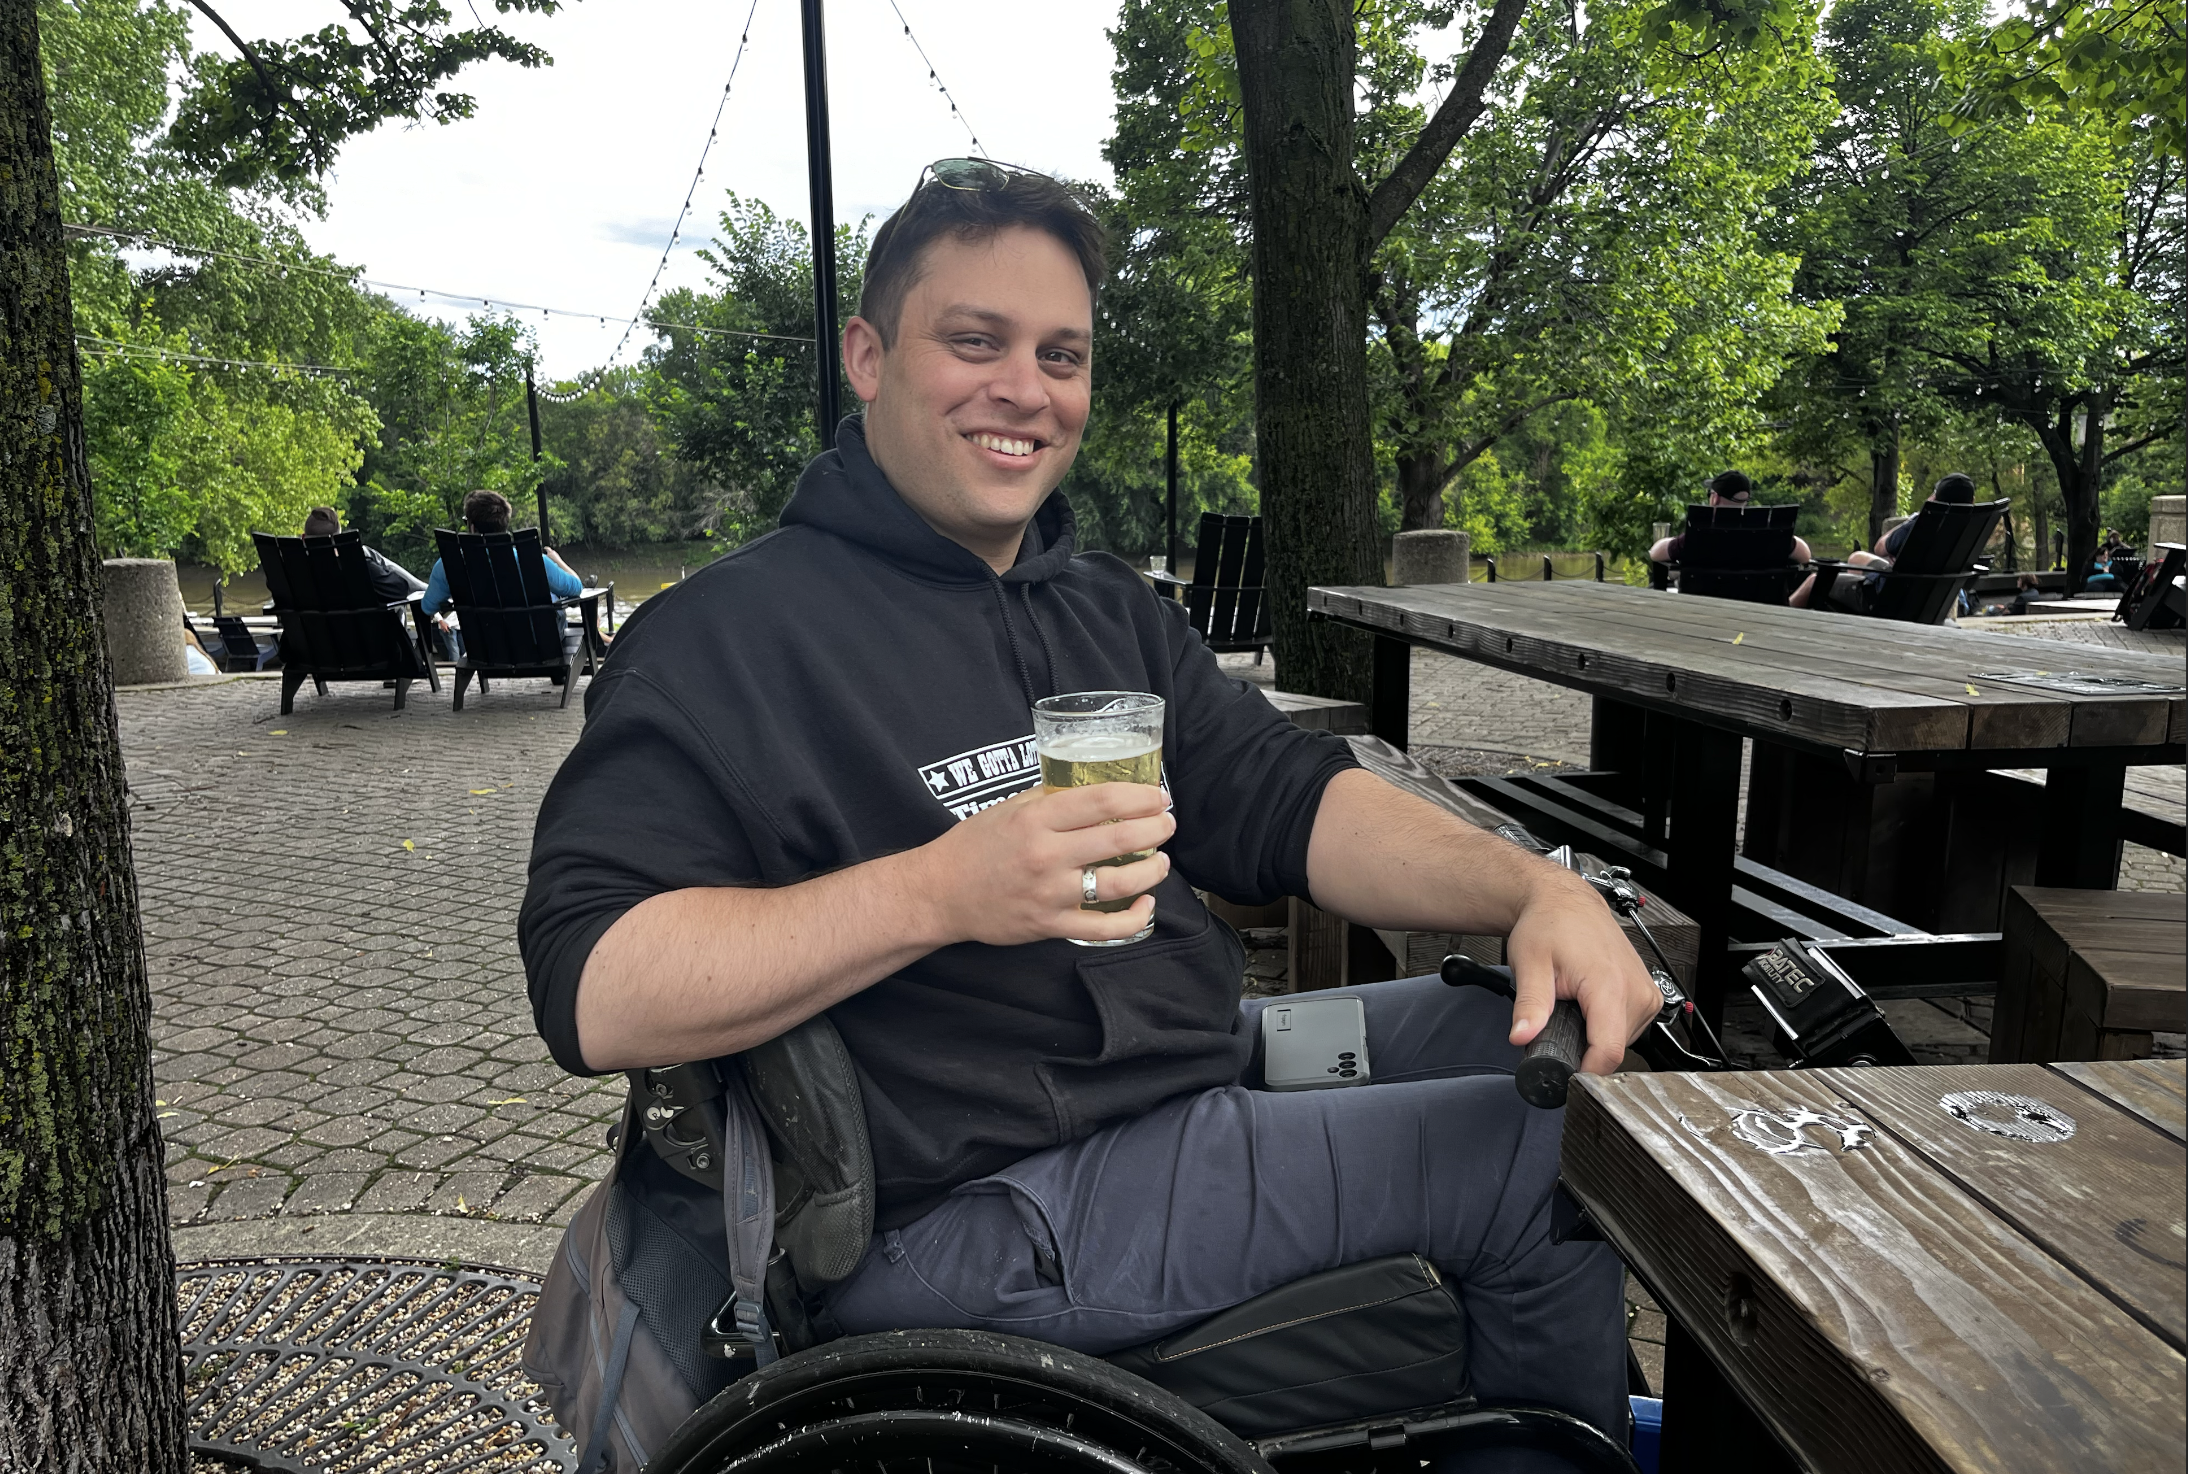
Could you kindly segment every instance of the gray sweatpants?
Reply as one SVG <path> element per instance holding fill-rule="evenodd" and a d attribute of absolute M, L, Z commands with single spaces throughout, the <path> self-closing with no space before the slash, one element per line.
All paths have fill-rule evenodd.
<path fill-rule="evenodd" d="M 914 1224 L 880 1234 L 862 1266 L 831 1297 L 831 1310 L 848 1333 L 910 1327 L 967 1327 L 1021 1335 L 1100 1355 L 1153 1339 L 1288 1282 L 1341 1265 L 1412 1250 L 1432 1260 L 1458 1288 L 1469 1321 L 1472 1388 L 1484 1402 L 1525 1402 L 1562 1408 L 1623 1439 L 1626 1422 L 1622 1265 L 1603 1243 L 1551 1244 L 1550 1201 L 1557 1174 L 1562 1114 L 1526 1106 L 1510 1081 L 1519 1052 L 1508 1043 L 1510 1003 L 1485 992 L 1419 978 L 1346 989 L 1364 999 L 1372 1086 L 1280 1094 L 1260 1089 L 1259 1054 L 1239 1083 L 1169 1100 L 1148 1114 L 1032 1156 L 1003 1172 L 962 1186 Z M 1245 1023 L 1258 1041 L 1260 1001 L 1247 1002 Z"/>

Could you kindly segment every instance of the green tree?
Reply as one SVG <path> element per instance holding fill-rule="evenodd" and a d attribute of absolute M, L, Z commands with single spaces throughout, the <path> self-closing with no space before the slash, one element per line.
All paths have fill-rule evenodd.
<path fill-rule="evenodd" d="M 376 318 L 362 337 L 361 387 L 378 421 L 378 436 L 366 447 L 347 519 L 401 563 L 429 565 L 434 555 L 433 529 L 459 526 L 464 496 L 477 488 L 503 492 L 523 517 L 546 467 L 532 460 L 524 381 L 535 347 L 530 330 L 509 316 L 475 316 L 456 327 L 411 315 L 382 298 Z"/>
<path fill-rule="evenodd" d="M 1171 409 L 1177 407 L 1179 476 L 1178 515 L 1181 551 L 1192 547 L 1199 512 L 1254 512 L 1251 296 L 1245 176 L 1237 141 L 1235 102 L 1215 99 L 1213 116 L 1194 112 L 1204 101 L 1200 55 L 1220 11 L 1214 0 L 1189 6 L 1125 0 L 1110 36 L 1116 57 L 1114 129 L 1103 150 L 1117 178 L 1117 194 L 1100 202 L 1112 243 L 1109 281 L 1102 292 L 1096 324 L 1094 407 L 1084 451 L 1066 482 L 1086 544 L 1128 554 L 1162 550 L 1166 542 L 1166 452 Z"/>
<path fill-rule="evenodd" d="M 681 459 L 699 470 L 718 490 L 705 524 L 732 546 L 773 528 L 806 463 L 821 449 L 813 420 L 812 276 L 809 237 L 802 224 L 776 216 L 764 203 L 730 194 L 714 244 L 698 253 L 708 266 L 712 289 L 679 288 L 663 294 L 648 320 L 663 342 L 647 351 L 648 399 Z M 840 299 L 848 308 L 858 300 L 869 235 L 865 223 L 837 227 Z M 840 402 L 857 404 L 846 386 Z M 841 372 L 831 344 L 828 362 Z"/>
<path fill-rule="evenodd" d="M 2188 149 L 2188 35 L 2177 0 L 2021 0 L 2003 20 L 1954 47 L 1944 58 L 1947 78 L 1965 90 L 1946 126 L 1958 132 L 2034 111 L 2057 112 L 2072 120 L 2092 117 L 2110 130 L 2115 144 L 2129 147 L 2140 136 L 2154 152 L 2179 161 Z"/>
<path fill-rule="evenodd" d="M 100 609 L 100 568 L 86 449 L 82 379 L 37 0 L 0 0 L 0 398 L 14 408 L 0 420 L 0 702 L 0 1386 L 0 1467 L 96 1474 L 181 1474 L 187 1464 L 161 1143 L 151 1092 L 149 1002 L 129 847 L 124 779 Z M 250 135 L 253 167 L 301 180 L 328 160 L 343 137 L 419 109 L 418 93 L 395 84 L 449 32 L 446 11 L 418 5 L 371 75 L 389 85 L 367 94 L 347 85 L 343 112 L 311 112 Z M 327 31 L 289 55 L 331 47 Z M 220 96 L 209 78 L 198 97 L 212 105 Z M 79 66 L 89 49 L 61 56 Z M 207 130 L 207 151 L 226 147 Z M 249 121 L 248 98 L 233 116 Z"/>
<path fill-rule="evenodd" d="M 542 397 L 541 420 L 551 466 L 543 482 L 557 539 L 610 549 L 704 535 L 714 531 L 719 514 L 719 496 L 700 470 L 678 459 L 668 435 L 647 407 L 645 374 L 628 366 L 599 375 L 573 396 Z"/>
<path fill-rule="evenodd" d="M 1330 696 L 1362 697 L 1370 679 L 1364 641 L 1307 619 L 1304 591 L 1312 584 L 1373 584 L 1381 580 L 1373 426 L 1366 365 L 1369 276 L 1377 252 L 1481 117 L 1529 0 L 1502 0 L 1466 16 L 1468 48 L 1437 108 L 1417 130 L 1363 141 L 1356 105 L 1363 55 L 1374 57 L 1421 22 L 1449 23 L 1459 7 L 1392 0 L 1228 0 L 1228 29 L 1207 45 L 1207 94 L 1238 99 L 1252 208 L 1257 471 L 1267 532 L 1278 666 L 1293 689 Z M 1803 34 L 1807 19 L 1794 0 L 1672 0 L 1649 16 L 1650 35 L 1663 43 L 1689 45 L 1719 33 L 1751 45 Z"/>
<path fill-rule="evenodd" d="M 1761 428 L 1753 407 L 1790 352 L 1814 348 L 1835 312 L 1790 301 L 1793 260 L 1758 240 L 1758 202 L 1803 165 L 1814 127 L 1823 120 L 1822 69 L 1803 44 L 1667 54 L 1643 33 L 1644 3 L 1614 3 L 1577 10 L 1535 8 L 1521 27 L 1463 152 L 1439 173 L 1383 243 L 1368 277 L 1379 333 L 1371 350 L 1382 430 L 1391 447 L 1403 528 L 1443 525 L 1442 494 L 1475 461 L 1542 411 L 1580 400 L 1603 408 L 1620 440 L 1645 441 L 1673 408 L 1680 436 L 1663 447 L 1679 485 L 1689 486 Z M 1421 67 L 1410 47 L 1393 47 L 1399 62 L 1378 89 L 1389 117 L 1379 130 L 1410 138 L 1421 126 L 1420 109 L 1398 100 L 1417 88 Z M 1644 476 L 1644 497 L 1662 489 Z M 1652 457 L 1629 461 L 1637 475 Z"/>
<path fill-rule="evenodd" d="M 1969 410 L 2015 419 L 2037 435 L 2057 475 L 2076 579 L 2095 546 L 2102 476 L 2108 463 L 2179 429 L 2162 411 L 2164 385 L 2179 378 L 2179 163 L 2158 153 L 2124 154 L 2098 126 L 2009 117 L 1958 136 L 1945 125 L 1953 95 L 1940 81 L 1941 57 L 1982 24 L 1973 0 L 1853 0 L 1832 10 L 1824 43 L 1843 110 L 1820 147 L 1812 207 L 1797 186 L 1780 201 L 1789 245 L 1804 255 L 1798 288 L 1809 301 L 1841 303 L 1845 321 L 1829 347 L 1786 384 L 1788 441 L 1811 464 L 1842 466 L 1848 449 L 1866 465 L 1868 542 L 1912 494 L 1901 465 L 1906 446 L 1945 433 L 1954 415 Z M 2114 427 L 2129 432 L 2106 446 Z"/>
<path fill-rule="evenodd" d="M 165 141 L 171 76 L 191 63 L 183 16 L 158 0 L 41 0 L 46 66 L 58 104 L 56 160 L 74 228 L 70 248 L 77 330 L 86 351 L 86 428 L 102 545 L 115 554 L 171 557 L 188 551 L 234 573 L 256 562 L 247 534 L 252 525 L 291 530 L 311 504 L 339 498 L 357 463 L 356 440 L 372 428 L 371 412 L 337 374 L 292 370 L 279 364 L 353 364 L 355 336 L 371 315 L 349 272 L 307 251 L 293 230 L 273 222 L 264 194 L 233 196 L 193 171 Z M 118 249 L 126 240 L 182 240 L 199 249 L 132 268 Z"/>

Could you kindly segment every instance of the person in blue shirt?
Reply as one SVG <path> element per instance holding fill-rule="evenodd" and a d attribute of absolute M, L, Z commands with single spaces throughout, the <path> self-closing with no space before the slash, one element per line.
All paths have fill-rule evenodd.
<path fill-rule="evenodd" d="M 508 532 L 512 514 L 511 503 L 503 494 L 489 490 L 476 490 L 466 497 L 463 510 L 465 525 L 474 533 Z M 443 561 L 436 558 L 426 583 L 423 602 L 424 611 L 432 617 L 451 655 L 461 655 L 461 631 L 449 625 L 442 613 L 450 603 L 449 586 Z M 552 548 L 544 548 L 545 568 L 550 593 L 557 599 L 583 594 L 585 585 Z"/>

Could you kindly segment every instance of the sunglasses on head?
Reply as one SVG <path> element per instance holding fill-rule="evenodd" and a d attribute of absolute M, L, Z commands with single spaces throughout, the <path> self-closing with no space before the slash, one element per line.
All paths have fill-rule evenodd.
<path fill-rule="evenodd" d="M 931 178 L 947 188 L 980 193 L 1005 187 L 1013 177 L 1051 178 L 1036 171 L 981 158 L 955 157 L 933 161 L 922 170 L 915 192 Z"/>

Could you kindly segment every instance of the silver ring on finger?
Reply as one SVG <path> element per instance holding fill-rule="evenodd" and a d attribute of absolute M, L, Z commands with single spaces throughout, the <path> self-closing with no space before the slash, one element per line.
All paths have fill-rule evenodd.
<path fill-rule="evenodd" d="M 1089 866 L 1082 869 L 1081 890 L 1084 902 L 1090 904 L 1098 901 L 1097 886 L 1097 875 L 1094 867 Z"/>

